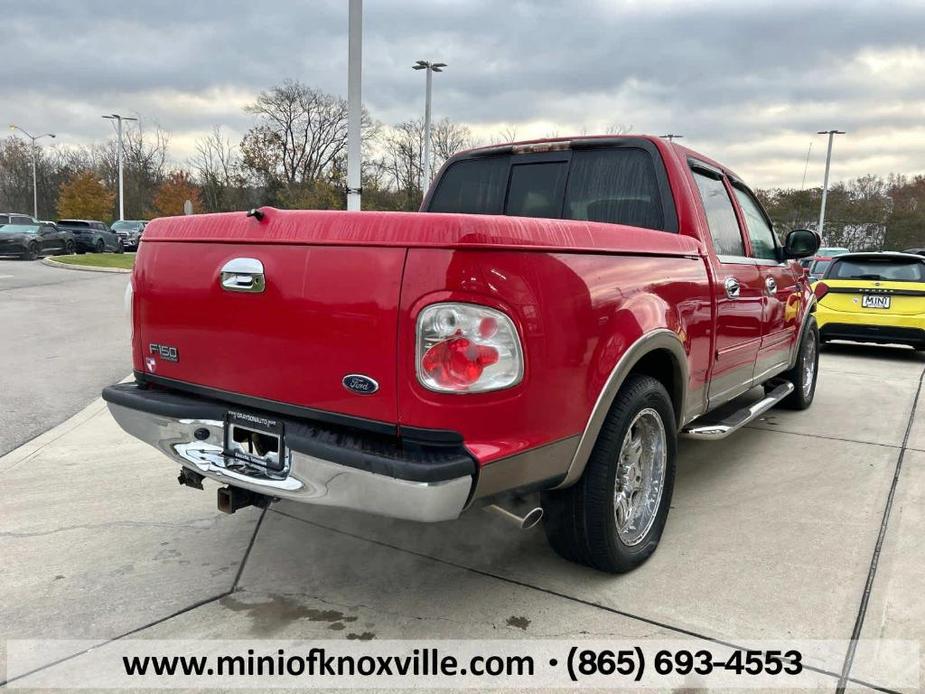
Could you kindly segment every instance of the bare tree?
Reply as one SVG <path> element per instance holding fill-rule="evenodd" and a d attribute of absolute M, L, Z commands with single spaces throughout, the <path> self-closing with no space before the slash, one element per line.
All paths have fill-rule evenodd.
<path fill-rule="evenodd" d="M 255 116 L 256 124 L 245 136 L 241 146 L 245 166 L 263 178 L 273 177 L 286 184 L 309 183 L 322 178 L 345 149 L 347 136 L 347 105 L 344 99 L 321 91 L 296 81 L 289 80 L 260 93 L 255 103 L 245 109 Z M 363 119 L 366 129 L 373 125 L 364 110 Z"/>
<path fill-rule="evenodd" d="M 386 130 L 383 138 L 382 147 L 384 155 L 380 162 L 379 169 L 385 172 L 395 189 L 405 194 L 404 206 L 408 209 L 415 209 L 420 202 L 424 152 L 424 124 L 422 118 L 402 122 Z M 459 151 L 473 146 L 473 140 L 469 128 L 453 122 L 446 117 L 432 124 L 431 170 L 434 176 L 451 156 Z"/>
<path fill-rule="evenodd" d="M 241 206 L 241 190 L 245 182 L 241 170 L 241 156 L 236 146 L 223 133 L 220 126 L 214 126 L 210 134 L 196 141 L 196 151 L 189 163 L 196 175 L 200 187 L 202 202 L 207 211 L 227 211 Z"/>
<path fill-rule="evenodd" d="M 491 144 L 509 144 L 517 141 L 517 128 L 513 125 L 509 125 L 504 127 L 495 135 L 491 139 Z"/>
<path fill-rule="evenodd" d="M 446 117 L 432 124 L 432 154 L 431 171 L 434 176 L 448 159 L 456 153 L 474 147 L 474 140 L 468 127 L 451 121 Z"/>

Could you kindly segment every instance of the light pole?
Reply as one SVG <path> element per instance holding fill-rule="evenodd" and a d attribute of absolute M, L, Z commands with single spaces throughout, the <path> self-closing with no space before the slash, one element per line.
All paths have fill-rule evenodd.
<path fill-rule="evenodd" d="M 412 69 L 419 70 L 426 70 L 426 86 L 424 136 L 424 154 L 422 184 L 422 191 L 426 192 L 430 184 L 431 152 L 431 112 L 432 90 L 432 72 L 442 72 L 446 64 L 427 61 L 422 60 L 418 60 Z"/>
<path fill-rule="evenodd" d="M 824 223 L 830 167 L 831 158 L 834 135 L 839 134 L 845 134 L 846 131 L 832 130 L 826 131 L 818 131 L 817 134 L 828 134 L 828 145 L 823 186 L 818 231 L 821 239 L 823 237 Z"/>
<path fill-rule="evenodd" d="M 119 200 L 119 220 L 124 220 L 123 176 L 123 153 L 122 134 L 123 130 L 122 125 L 123 120 L 128 121 L 137 121 L 137 118 L 121 116 L 120 114 L 102 115 L 103 119 L 115 120 L 117 124 L 118 140 L 118 152 L 117 156 L 118 162 L 118 178 Z"/>
<path fill-rule="evenodd" d="M 347 210 L 359 211 L 361 207 L 361 172 L 362 132 L 361 128 L 362 116 L 362 0 L 350 0 L 348 16 L 348 116 L 347 157 Z"/>
<path fill-rule="evenodd" d="M 9 129 L 21 131 L 27 138 L 31 140 L 32 167 L 33 189 L 33 200 L 34 202 L 33 217 L 38 219 L 37 204 L 37 184 L 36 161 L 36 140 L 45 137 L 55 138 L 57 136 L 52 133 L 47 133 L 37 136 L 33 136 L 28 132 L 15 124 L 11 124 Z"/>

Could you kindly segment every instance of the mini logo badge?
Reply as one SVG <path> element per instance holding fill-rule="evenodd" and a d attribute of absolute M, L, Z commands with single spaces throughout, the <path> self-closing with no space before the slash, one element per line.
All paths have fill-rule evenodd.
<path fill-rule="evenodd" d="M 348 374 L 342 380 L 343 386 L 348 390 L 355 393 L 363 395 L 370 395 L 378 391 L 379 385 L 375 380 L 367 376 L 360 374 Z"/>

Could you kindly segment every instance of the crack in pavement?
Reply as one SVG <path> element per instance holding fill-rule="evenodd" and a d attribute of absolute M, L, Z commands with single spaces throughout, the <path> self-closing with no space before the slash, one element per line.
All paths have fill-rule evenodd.
<path fill-rule="evenodd" d="M 15 677 L 0 681 L 0 688 L 6 688 L 11 683 L 64 662 L 68 661 L 117 641 L 122 640 L 140 632 L 198 608 L 220 600 L 233 594 L 249 556 L 267 510 L 263 509 L 256 525 L 250 541 L 245 551 L 235 580 L 230 589 L 212 597 L 198 601 L 186 607 L 182 608 L 167 615 L 132 629 L 109 639 L 103 640 L 91 647 L 63 657 Z"/>
<path fill-rule="evenodd" d="M 880 556 L 885 539 L 896 491 L 901 473 L 904 459 L 915 416 L 925 377 L 925 368 L 920 375 L 917 388 L 902 444 L 896 463 L 889 493 L 885 505 L 878 535 L 872 555 L 867 578 L 859 606 L 857 617 L 853 628 L 836 691 L 840 694 L 845 691 L 846 686 L 850 679 L 850 673 L 853 665 L 858 643 L 863 627 L 879 563 Z"/>
<path fill-rule="evenodd" d="M 523 581 L 469 566 L 421 552 L 360 535 L 295 516 L 275 509 L 268 509 L 273 513 L 322 529 L 407 554 L 472 573 L 563 599 L 667 630 L 719 645 L 738 650 L 746 650 L 746 648 L 729 641 L 699 633 L 684 627 L 680 627 L 581 598 Z M 804 664 L 804 669 L 832 677 L 837 680 L 839 674 L 830 670 Z M 850 682 L 859 684 L 884 691 L 889 691 L 863 681 L 848 678 Z"/>

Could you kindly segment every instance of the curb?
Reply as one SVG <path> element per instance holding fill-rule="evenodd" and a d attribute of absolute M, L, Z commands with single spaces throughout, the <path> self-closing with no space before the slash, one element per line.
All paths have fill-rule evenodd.
<path fill-rule="evenodd" d="M 106 404 L 101 397 L 96 397 L 92 402 L 63 421 L 20 445 L 0 457 L 0 472 L 6 472 L 32 456 L 47 445 L 76 429 L 106 410 Z M 133 374 L 129 374 L 120 382 L 124 383 L 133 380 Z"/>
<path fill-rule="evenodd" d="M 93 272 L 116 273 L 126 274 L 133 271 L 129 269 L 86 266 L 80 266 L 63 263 L 54 260 L 50 258 L 42 258 L 41 262 L 47 266 L 70 270 Z"/>

